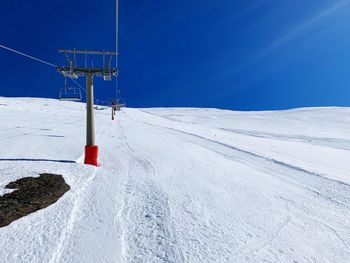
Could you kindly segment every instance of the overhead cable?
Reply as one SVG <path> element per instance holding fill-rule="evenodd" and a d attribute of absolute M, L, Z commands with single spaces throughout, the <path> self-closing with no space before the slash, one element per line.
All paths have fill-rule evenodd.
<path fill-rule="evenodd" d="M 50 66 L 53 67 L 57 68 L 58 66 L 54 64 L 43 60 L 32 56 L 19 51 L 8 47 L 0 44 L 0 48 L 2 48 L 6 50 L 10 51 L 23 56 L 29 58 L 38 62 L 40 62 Z M 86 92 L 86 89 L 85 89 L 74 79 L 70 77 L 71 80 L 82 90 Z"/>
<path fill-rule="evenodd" d="M 31 59 L 45 64 L 56 68 L 58 66 L 51 63 L 34 57 L 19 51 L 13 49 L 0 44 L 0 47 L 7 50 L 18 54 L 26 57 Z"/>

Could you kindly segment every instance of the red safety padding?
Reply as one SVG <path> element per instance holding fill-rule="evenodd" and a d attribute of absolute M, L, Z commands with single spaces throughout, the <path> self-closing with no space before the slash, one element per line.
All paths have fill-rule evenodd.
<path fill-rule="evenodd" d="M 85 146 L 85 157 L 84 164 L 92 165 L 97 166 L 99 166 L 97 159 L 98 159 L 98 146 L 96 145 L 92 146 Z"/>

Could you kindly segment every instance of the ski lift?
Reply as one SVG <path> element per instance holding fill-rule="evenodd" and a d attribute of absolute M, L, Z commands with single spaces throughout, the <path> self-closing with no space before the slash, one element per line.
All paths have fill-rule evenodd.
<path fill-rule="evenodd" d="M 106 81 L 110 81 L 112 78 L 112 73 L 110 69 L 104 69 L 103 76 L 104 80 Z"/>
<path fill-rule="evenodd" d="M 65 86 L 59 90 L 59 100 L 62 101 L 81 101 L 82 99 L 82 95 L 81 91 L 79 87 L 67 86 L 67 78 L 65 78 Z"/>
<path fill-rule="evenodd" d="M 126 105 L 124 101 L 125 100 L 119 99 L 115 100 L 114 99 L 111 103 L 112 109 L 114 109 L 114 111 L 118 111 L 122 108 L 126 106 Z"/>
<path fill-rule="evenodd" d="M 124 99 L 121 98 L 120 91 L 117 86 L 117 98 L 115 99 L 110 100 L 111 102 L 112 109 L 116 109 L 114 110 L 119 111 L 121 108 L 126 107 L 126 103 L 125 103 Z"/>

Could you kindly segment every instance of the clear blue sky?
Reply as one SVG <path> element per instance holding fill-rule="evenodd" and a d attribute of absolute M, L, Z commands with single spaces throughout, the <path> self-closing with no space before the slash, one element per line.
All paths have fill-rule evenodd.
<path fill-rule="evenodd" d="M 350 106 L 350 0 L 220 0 L 216 1 L 184 0 L 171 1 L 157 0 L 120 0 L 120 54 L 119 58 L 120 74 L 119 82 L 123 97 L 131 107 L 181 106 L 210 107 L 245 110 L 280 109 L 304 106 Z M 90 0 L 38 0 L 34 1 L 2 0 L 0 12 L 0 43 L 59 65 L 65 64 L 64 57 L 56 52 L 60 48 L 95 49 L 114 49 L 115 31 L 115 2 L 111 0 L 94 1 Z M 59 88 L 63 85 L 63 78 L 52 68 L 0 49 L 0 95 L 5 96 L 57 97 Z M 113 97 L 115 82 L 95 80 L 95 94 L 102 99 Z M 84 84 L 84 80 L 80 78 L 79 83 Z"/>

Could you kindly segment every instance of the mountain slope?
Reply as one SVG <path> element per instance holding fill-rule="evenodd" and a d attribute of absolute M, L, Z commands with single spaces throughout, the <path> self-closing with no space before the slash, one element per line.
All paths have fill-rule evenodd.
<path fill-rule="evenodd" d="M 13 98 L 0 98 L 0 118 L 1 122 L 0 141 L 0 194 L 6 191 L 2 188 L 12 180 L 45 172 L 61 174 L 72 188 L 54 205 L 25 217 L 0 230 L 0 259 L 5 262 L 269 262 L 347 262 L 350 257 L 350 173 L 348 167 L 350 160 L 350 108 L 317 108 L 264 112 L 239 112 L 211 109 L 124 109 L 118 113 L 116 121 L 111 122 L 109 110 L 96 111 L 97 142 L 100 148 L 100 169 L 81 164 L 85 137 L 85 109 L 83 104 L 44 99 Z"/>

